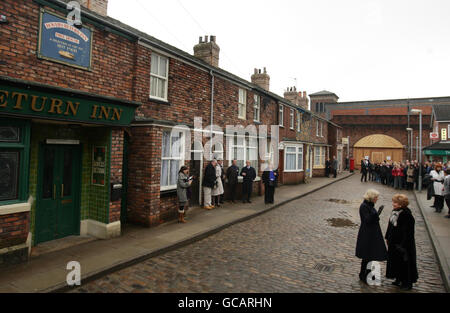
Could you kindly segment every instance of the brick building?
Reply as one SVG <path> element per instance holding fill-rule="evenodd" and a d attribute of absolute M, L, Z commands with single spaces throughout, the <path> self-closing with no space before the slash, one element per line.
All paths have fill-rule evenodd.
<path fill-rule="evenodd" d="M 433 120 L 433 132 L 437 134 L 437 139 L 431 140 L 431 144 L 423 148 L 424 155 L 426 156 L 426 160 L 431 161 L 436 161 L 446 163 L 450 160 L 450 142 L 448 137 L 450 129 L 450 105 L 433 105 L 433 112 L 432 116 Z"/>
<path fill-rule="evenodd" d="M 0 3 L 0 12 L 6 16 L 6 22 L 1 24 L 0 69 L 0 265 L 22 261 L 28 258 L 31 248 L 41 243 L 73 235 L 88 235 L 106 239 L 120 235 L 122 224 L 126 221 L 147 226 L 157 225 L 174 217 L 177 210 L 176 179 L 179 168 L 185 163 L 197 177 L 193 186 L 193 204 L 201 204 L 203 170 L 211 157 L 224 158 L 225 170 L 231 159 L 238 158 L 240 167 L 249 159 L 259 174 L 253 187 L 256 194 L 262 194 L 264 190 L 260 177 L 268 162 L 278 163 L 282 184 L 302 183 L 305 175 L 323 175 L 325 158 L 338 147 L 338 125 L 309 110 L 307 95 L 292 89 L 282 97 L 270 92 L 270 78 L 266 69 L 255 69 L 250 82 L 220 68 L 220 49 L 214 36 L 200 38 L 191 55 L 107 16 L 107 0 L 82 1 L 81 25 L 70 25 L 67 20 L 67 1 L 53 0 L 5 0 Z"/>

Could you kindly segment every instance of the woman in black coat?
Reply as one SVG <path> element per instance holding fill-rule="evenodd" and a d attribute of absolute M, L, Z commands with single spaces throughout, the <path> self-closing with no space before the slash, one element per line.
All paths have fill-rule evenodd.
<path fill-rule="evenodd" d="M 386 272 L 386 278 L 395 279 L 393 285 L 400 286 L 404 290 L 411 290 L 412 284 L 417 282 L 418 278 L 418 274 L 416 258 L 416 250 L 414 234 L 414 230 L 415 220 L 408 206 L 409 202 L 407 197 L 402 194 L 396 194 L 392 199 L 394 209 L 391 215 L 385 238 L 388 245 L 388 258 Z"/>
<path fill-rule="evenodd" d="M 359 211 L 361 220 L 356 247 L 356 256 L 362 260 L 361 264 L 361 268 L 359 276 L 361 281 L 367 283 L 367 275 L 371 272 L 367 268 L 368 263 L 372 261 L 385 261 L 387 258 L 387 252 L 379 222 L 379 214 L 382 211 L 377 212 L 374 207 L 379 197 L 379 192 L 373 189 L 369 189 L 364 196 L 364 201 L 361 205 Z"/>
<path fill-rule="evenodd" d="M 271 163 L 264 171 L 262 176 L 262 180 L 264 184 L 265 194 L 265 204 L 273 204 L 274 202 L 274 195 L 275 189 L 277 185 L 278 176 L 278 172 L 277 170 L 273 170 L 273 167 Z"/>

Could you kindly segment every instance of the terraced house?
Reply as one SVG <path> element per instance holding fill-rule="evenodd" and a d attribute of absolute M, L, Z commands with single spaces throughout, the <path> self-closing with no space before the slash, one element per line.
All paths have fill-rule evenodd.
<path fill-rule="evenodd" d="M 193 186 L 193 204 L 202 204 L 201 186 L 204 166 L 212 157 L 223 158 L 227 168 L 231 159 L 238 158 L 240 167 L 248 159 L 259 172 L 253 192 L 263 194 L 263 187 L 260 178 L 266 162 L 279 163 L 282 183 L 302 183 L 306 175 L 323 175 L 325 159 L 330 149 L 336 149 L 339 140 L 328 141 L 339 127 L 309 109 L 307 95 L 291 90 L 281 97 L 270 91 L 270 77 L 265 69 L 256 69 L 249 81 L 219 68 L 220 49 L 214 36 L 200 37 L 192 55 L 107 16 L 107 0 L 82 1 L 81 26 L 67 22 L 67 1 L 53 0 L 5 0 L 0 3 L 0 12 L 6 17 L 0 25 L 0 163 L 0 265 L 28 260 L 32 246 L 68 236 L 88 235 L 104 239 L 120 236 L 123 223 L 129 222 L 152 227 L 176 216 L 176 174 L 185 163 L 197 177 Z M 226 131 L 228 125 L 233 126 L 231 133 Z M 245 130 L 238 133 L 239 125 Z"/>

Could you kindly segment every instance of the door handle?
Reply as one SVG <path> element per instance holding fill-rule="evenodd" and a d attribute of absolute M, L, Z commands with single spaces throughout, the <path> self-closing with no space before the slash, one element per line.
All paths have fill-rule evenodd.
<path fill-rule="evenodd" d="M 61 198 L 65 197 L 64 196 L 64 184 L 62 184 L 61 187 Z"/>

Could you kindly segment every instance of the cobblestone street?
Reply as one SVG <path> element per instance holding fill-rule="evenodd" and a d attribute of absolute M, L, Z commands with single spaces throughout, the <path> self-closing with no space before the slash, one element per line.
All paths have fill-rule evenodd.
<path fill-rule="evenodd" d="M 81 286 L 71 292 L 396 292 L 400 290 L 391 285 L 391 280 L 384 279 L 385 262 L 382 263 L 382 286 L 366 286 L 360 282 L 358 276 L 360 261 L 354 255 L 359 222 L 358 210 L 364 193 L 369 187 L 374 187 L 382 193 L 376 207 L 384 204 L 386 208 L 382 214 L 381 226 L 384 234 L 391 209 L 391 200 L 394 190 L 376 183 L 360 183 L 358 172 L 354 176 L 245 222 L 234 225 L 218 233 L 200 241 L 111 274 Z M 416 222 L 416 239 L 419 276 L 419 280 L 411 292 L 445 292 L 429 237 L 412 193 L 407 192 Z"/>

